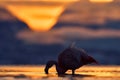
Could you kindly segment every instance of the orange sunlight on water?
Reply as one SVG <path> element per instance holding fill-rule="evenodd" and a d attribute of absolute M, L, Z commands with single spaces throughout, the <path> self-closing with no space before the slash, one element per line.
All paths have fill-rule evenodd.
<path fill-rule="evenodd" d="M 44 71 L 45 66 L 44 65 L 42 66 L 26 66 L 22 65 L 24 66 L 0 66 L 0 76 L 7 76 L 5 75 L 10 76 L 14 76 L 12 77 L 17 76 L 23 76 L 32 78 L 39 77 L 57 77 L 59 76 L 55 73 L 57 73 L 55 69 L 55 66 L 51 68 L 50 67 L 49 74 L 50 75 L 46 75 Z M 87 75 L 90 75 L 92 77 L 120 77 L 120 72 L 119 74 L 120 70 L 120 66 L 84 66 L 80 68 L 75 71 L 76 74 Z M 65 73 L 70 74 L 71 74 L 71 70 L 69 70 Z M 80 75 L 78 75 L 79 78 Z"/>
<path fill-rule="evenodd" d="M 92 2 L 113 2 L 115 0 L 89 0 Z"/>

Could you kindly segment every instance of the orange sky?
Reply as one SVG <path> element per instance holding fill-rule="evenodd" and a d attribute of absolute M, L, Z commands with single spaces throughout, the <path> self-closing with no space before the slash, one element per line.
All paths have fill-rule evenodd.
<path fill-rule="evenodd" d="M 63 1 L 62 5 L 60 1 L 60 4 L 54 5 L 44 5 L 46 6 L 41 5 L 37 6 L 39 5 L 35 6 L 37 5 L 32 6 L 34 5 L 30 6 L 26 5 L 22 5 L 12 4 L 12 5 L 10 4 L 5 7 L 14 15 L 24 22 L 27 23 L 27 24 L 31 30 L 36 31 L 47 31 L 51 29 L 56 23 L 60 15 L 64 10 L 66 6 L 65 7 L 66 3 Z M 91 2 L 111 2 L 114 0 L 88 0 Z"/>
<path fill-rule="evenodd" d="M 8 5 L 7 8 L 11 13 L 17 17 L 19 17 L 17 18 L 21 20 L 26 23 L 27 23 L 27 24 L 31 30 L 36 31 L 47 31 L 51 29 L 56 23 L 58 19 L 58 18 L 60 15 L 64 10 L 64 5 L 58 5 L 57 7 L 55 6 L 48 6 L 50 5 L 42 6 L 44 5 L 38 6 L 34 5 L 34 6 L 18 5 Z"/>
<path fill-rule="evenodd" d="M 45 17 L 44 18 L 42 16 L 39 16 L 39 18 L 38 19 L 42 19 L 41 21 L 39 20 L 32 19 L 32 22 L 30 23 L 30 22 L 28 22 L 30 24 L 29 26 L 30 26 L 30 29 L 34 30 L 34 31 L 47 31 L 50 30 L 53 26 L 56 23 L 59 16 L 57 16 L 57 15 L 60 15 L 63 12 L 64 8 L 62 6 L 60 8 L 58 7 L 58 9 L 56 9 L 56 11 L 50 11 L 46 13 L 48 13 L 50 14 L 49 16 L 47 16 L 48 18 Z M 92 2 L 112 2 L 113 0 L 88 0 Z M 51 9 L 50 7 L 46 7 Z M 52 15 L 51 17 L 50 15 Z M 42 26 L 40 24 L 42 24 Z M 34 26 L 35 24 L 36 26 Z M 39 23 L 42 22 L 42 23 Z M 54 14 L 52 15 L 52 14 Z M 47 14 L 48 15 L 48 14 Z M 54 15 L 54 16 L 53 15 Z M 56 16 L 55 15 L 56 15 Z M 34 20 L 34 21 L 33 20 Z"/>
<path fill-rule="evenodd" d="M 28 25 L 31 30 L 36 31 L 44 31 L 42 32 L 50 30 L 56 23 L 60 15 L 65 9 L 67 5 L 73 2 L 78 1 L 76 0 L 49 0 L 51 1 L 47 0 L 40 0 L 39 2 L 37 1 L 36 3 L 36 0 L 35 1 L 31 0 L 29 2 L 25 3 L 24 4 L 24 0 L 20 0 L 16 1 L 11 1 L 11 3 L 9 2 L 8 4 L 7 0 L 6 1 L 5 3 L 4 1 L 2 2 L 6 4 L 4 4 L 7 9 L 15 16 L 20 20 L 24 22 Z M 32 3 L 33 4 L 30 4 L 29 3 Z M 26 1 L 27 1 L 29 0 L 25 0 Z M 19 5 L 18 3 L 19 1 Z"/>
<path fill-rule="evenodd" d="M 42 24 L 40 22 L 36 22 L 36 25 L 38 25 L 38 26 L 35 27 L 35 26 L 31 26 L 31 25 L 35 25 L 34 23 L 35 23 L 35 22 L 31 22 L 30 27 L 32 30 L 34 30 L 34 31 L 47 31 L 50 30 L 57 21 L 58 18 L 57 17 L 51 16 L 49 18 L 41 20 L 44 21 L 43 23 L 44 25 L 43 26 L 39 26 L 39 24 Z M 64 8 L 63 7 L 60 8 L 60 7 L 58 11 L 56 11 L 56 14 L 54 14 L 55 12 L 53 12 L 51 13 L 51 11 L 48 13 L 56 15 L 59 14 L 60 15 L 59 13 L 61 13 L 63 11 Z M 113 0 L 88 0 L 92 2 L 112 2 Z M 39 19 L 41 19 L 42 16 Z M 51 17 L 51 19 L 50 18 Z M 53 17 L 53 18 L 52 18 Z M 38 20 L 39 21 L 39 20 Z M 45 20 L 45 21 L 44 20 Z M 50 25 L 51 25 L 51 26 Z"/>

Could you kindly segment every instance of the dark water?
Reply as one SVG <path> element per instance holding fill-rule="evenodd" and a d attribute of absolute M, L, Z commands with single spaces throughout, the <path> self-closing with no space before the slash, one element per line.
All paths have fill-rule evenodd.
<path fill-rule="evenodd" d="M 79 47 L 85 49 L 88 53 L 88 54 L 92 56 L 98 61 L 102 64 L 111 65 L 109 64 L 116 65 L 120 65 L 120 57 L 119 59 L 120 53 L 120 38 L 119 34 L 120 28 L 120 16 L 119 14 L 120 10 L 120 6 L 117 2 L 105 4 L 95 4 L 85 3 L 77 3 L 72 5 L 67 8 L 66 10 L 60 17 L 57 24 L 50 30 L 51 33 L 56 31 L 62 31 L 63 29 L 64 34 L 57 35 L 55 34 L 59 34 L 56 32 L 54 35 L 50 36 L 56 40 L 52 42 L 54 43 L 48 44 L 43 44 L 38 42 L 34 43 L 30 41 L 34 38 L 39 39 L 35 37 L 26 40 L 26 38 L 21 39 L 17 37 L 18 33 L 23 31 L 33 33 L 28 27 L 27 24 L 24 23 L 18 19 L 3 7 L 0 7 L 0 64 L 44 64 L 49 60 L 54 59 L 52 60 L 57 60 L 57 57 L 60 52 L 70 45 L 71 42 L 74 41 L 76 42 L 76 47 Z M 110 30 L 117 30 L 118 33 L 116 33 L 115 34 L 116 31 L 107 32 L 102 35 L 107 34 L 110 36 L 100 37 L 98 36 L 94 38 L 82 38 L 86 36 L 88 37 L 92 37 L 91 36 L 87 36 L 87 34 L 74 34 L 69 29 L 69 28 L 73 28 L 74 32 L 75 33 L 76 28 L 80 29 L 83 28 L 93 30 Z M 39 36 L 40 41 L 44 38 L 41 33 L 36 34 L 41 36 Z M 63 43 L 57 43 L 57 39 L 58 41 L 61 40 L 65 42 Z M 109 33 L 111 34 L 113 32 L 115 33 L 112 37 Z M 46 32 L 46 33 L 48 37 L 50 33 Z M 68 31 L 70 33 L 64 33 Z M 51 38 L 50 38 L 50 39 L 54 40 Z M 117 36 L 114 35 L 116 34 Z"/>

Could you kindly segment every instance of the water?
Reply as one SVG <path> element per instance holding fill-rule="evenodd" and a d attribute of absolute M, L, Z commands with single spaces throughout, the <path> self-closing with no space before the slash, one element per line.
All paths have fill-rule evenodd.
<path fill-rule="evenodd" d="M 5 66 L 0 66 L 0 80 L 104 80 L 102 79 L 107 80 L 119 80 L 120 78 L 120 66 L 85 66 L 77 70 L 76 69 L 76 73 L 73 77 L 73 75 L 71 75 L 71 71 L 67 71 L 66 75 L 62 75 L 58 76 L 56 73 L 55 67 L 52 68 L 48 71 L 50 72 L 47 76 L 44 72 L 44 67 L 46 66 L 42 65 L 43 66 L 37 65 L 30 65 L 32 66 L 28 65 L 14 66 L 7 65 Z"/>

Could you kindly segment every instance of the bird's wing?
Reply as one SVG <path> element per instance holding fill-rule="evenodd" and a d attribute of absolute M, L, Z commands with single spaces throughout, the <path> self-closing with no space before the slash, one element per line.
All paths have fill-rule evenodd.
<path fill-rule="evenodd" d="M 73 55 L 73 53 L 70 48 L 66 49 L 58 56 L 58 62 L 60 66 L 68 68 L 74 68 L 72 67 L 77 66 L 78 68 L 79 61 L 76 57 L 76 56 Z"/>
<path fill-rule="evenodd" d="M 71 48 L 71 52 L 72 51 L 74 56 L 75 56 L 77 60 L 77 62 L 78 60 L 80 65 L 84 65 L 85 62 L 86 64 L 86 60 L 87 61 L 89 57 L 86 52 L 82 49 L 75 48 Z"/>

